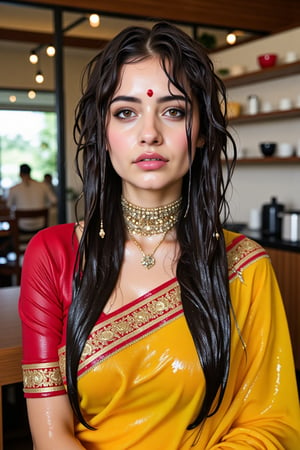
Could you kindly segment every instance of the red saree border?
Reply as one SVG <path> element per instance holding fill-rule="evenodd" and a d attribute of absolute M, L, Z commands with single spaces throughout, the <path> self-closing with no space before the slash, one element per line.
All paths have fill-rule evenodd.
<path fill-rule="evenodd" d="M 103 312 L 102 313 L 99 321 L 104 320 L 105 317 L 110 318 L 119 314 L 123 312 L 124 311 L 128 311 L 129 307 L 133 307 L 138 304 L 142 301 L 151 297 L 157 293 L 164 290 L 169 286 L 170 286 L 177 282 L 177 278 L 173 276 L 173 278 L 161 284 L 142 295 L 133 300 L 129 303 L 110 313 L 108 311 L 107 313 Z"/>
<path fill-rule="evenodd" d="M 168 323 L 183 315 L 180 293 L 180 287 L 176 277 L 166 282 L 110 314 L 102 314 L 94 328 L 85 346 L 79 366 L 79 377 L 91 369 L 94 365 L 103 360 L 129 346 Z M 65 363 L 65 345 L 58 350 L 59 361 L 27 364 L 22 365 L 23 370 L 24 392 L 26 397 L 38 397 L 56 395 L 66 392 L 64 386 L 66 382 Z M 254 241 L 242 235 L 238 235 L 226 247 L 228 263 L 228 274 L 230 283 L 237 278 L 243 283 L 243 270 L 255 261 L 268 256 L 264 248 Z"/>
<path fill-rule="evenodd" d="M 100 320 L 93 329 L 85 345 L 78 368 L 78 376 L 81 376 L 91 369 L 94 365 L 127 347 L 172 321 L 183 314 L 180 293 L 180 286 L 175 278 L 152 290 L 128 305 L 127 305 L 108 315 L 102 315 Z M 60 368 L 65 382 L 65 345 L 59 349 Z"/>
<path fill-rule="evenodd" d="M 267 253 L 263 247 L 259 244 L 243 235 L 239 235 L 226 247 L 228 263 L 228 273 L 230 282 L 237 278 L 239 278 L 243 283 L 243 278 L 242 273 L 244 269 L 254 262 L 260 259 L 265 257 L 269 257 Z"/>

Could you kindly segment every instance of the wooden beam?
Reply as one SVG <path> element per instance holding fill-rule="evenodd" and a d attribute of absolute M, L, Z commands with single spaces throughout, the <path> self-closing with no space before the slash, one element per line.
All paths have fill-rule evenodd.
<path fill-rule="evenodd" d="M 251 31 L 274 32 L 300 25 L 300 4 L 299 0 L 266 0 L 263 1 L 259 0 L 183 0 L 132 0 L 128 3 L 123 0 L 116 0 L 108 2 L 99 2 L 99 0 L 24 0 L 20 3 L 26 3 L 43 5 L 62 6 L 68 8 L 100 11 L 106 13 L 136 17 L 157 19 L 161 18 L 178 22 L 213 26 L 225 28 L 237 28 Z"/>
<path fill-rule="evenodd" d="M 31 43 L 39 45 L 48 45 L 54 42 L 54 35 L 50 33 L 32 32 L 21 30 L 12 29 L 0 28 L 0 40 L 5 40 L 18 42 Z M 65 46 L 81 48 L 99 49 L 103 47 L 108 41 L 103 39 L 95 39 L 72 36 L 64 36 L 63 43 Z"/>

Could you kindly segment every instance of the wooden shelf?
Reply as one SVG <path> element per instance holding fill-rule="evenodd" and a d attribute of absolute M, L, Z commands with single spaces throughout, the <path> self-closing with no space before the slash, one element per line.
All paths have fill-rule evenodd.
<path fill-rule="evenodd" d="M 293 108 L 293 109 L 282 111 L 283 110 L 278 110 L 266 113 L 261 113 L 254 115 L 243 115 L 229 119 L 229 123 L 232 124 L 236 124 L 249 123 L 263 120 L 266 121 L 270 121 L 280 119 L 284 119 L 295 118 L 300 117 L 300 108 Z"/>
<path fill-rule="evenodd" d="M 297 62 L 287 64 L 283 64 L 276 66 L 264 69 L 243 74 L 238 76 L 223 78 L 223 82 L 227 88 L 230 87 L 241 86 L 247 84 L 255 83 L 263 81 L 279 78 L 279 77 L 292 75 L 300 73 L 300 61 L 295 61 Z"/>
<path fill-rule="evenodd" d="M 288 165 L 295 163 L 300 164 L 300 157 L 285 157 L 287 158 L 279 157 L 259 157 L 255 158 L 243 158 L 237 159 L 237 165 L 268 165 L 272 164 L 283 165 Z"/>

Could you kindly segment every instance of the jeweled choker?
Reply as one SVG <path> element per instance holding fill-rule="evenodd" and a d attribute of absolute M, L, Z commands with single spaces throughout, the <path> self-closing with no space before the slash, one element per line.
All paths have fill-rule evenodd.
<path fill-rule="evenodd" d="M 123 211 L 123 214 L 127 228 L 130 234 L 134 234 L 144 236 L 150 236 L 162 233 L 167 233 L 178 221 L 182 200 L 181 198 L 167 205 L 159 207 L 149 208 L 145 208 L 134 205 L 129 202 L 122 196 L 121 199 L 121 203 Z"/>

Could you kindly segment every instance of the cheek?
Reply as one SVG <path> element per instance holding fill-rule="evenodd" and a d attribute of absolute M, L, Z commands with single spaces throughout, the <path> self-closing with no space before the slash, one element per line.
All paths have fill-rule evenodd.
<path fill-rule="evenodd" d="M 174 154 L 176 154 L 179 164 L 188 164 L 188 149 L 187 140 L 185 132 L 181 132 L 183 133 L 173 133 L 170 137 L 170 139 L 168 145 L 169 148 L 173 149 Z"/>
<path fill-rule="evenodd" d="M 132 148 L 135 142 L 134 134 L 124 128 L 123 126 L 121 130 L 115 126 L 113 127 L 108 127 L 107 131 L 107 135 L 108 149 L 113 152 L 117 153 L 122 151 L 123 152 Z"/>
<path fill-rule="evenodd" d="M 108 127 L 107 134 L 108 149 L 114 151 L 114 150 L 119 148 L 122 143 L 123 140 L 122 139 L 120 133 L 115 132 L 111 127 Z"/>

